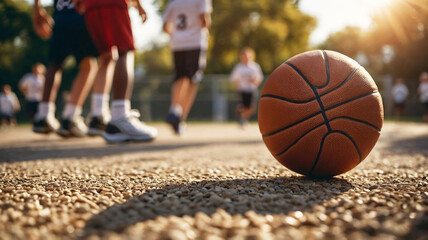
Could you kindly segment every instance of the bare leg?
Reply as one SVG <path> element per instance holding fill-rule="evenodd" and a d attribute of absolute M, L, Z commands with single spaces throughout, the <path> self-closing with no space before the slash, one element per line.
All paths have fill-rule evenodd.
<path fill-rule="evenodd" d="M 187 90 L 187 94 L 185 94 L 184 99 L 183 106 L 183 110 L 182 121 L 186 121 L 189 113 L 193 105 L 198 89 L 199 84 L 198 83 L 194 83 L 190 81 L 189 82 Z"/>
<path fill-rule="evenodd" d="M 174 82 L 174 83 L 172 87 L 171 100 L 171 106 L 179 105 L 182 107 L 183 107 L 185 96 L 187 93 L 189 87 L 190 81 L 188 78 L 181 78 Z"/>
<path fill-rule="evenodd" d="M 254 113 L 255 112 L 255 108 L 253 107 L 249 107 L 251 108 L 244 108 L 242 111 L 241 115 L 244 119 L 249 120 Z"/>
<path fill-rule="evenodd" d="M 97 64 L 95 59 L 91 57 L 87 57 L 82 60 L 79 66 L 79 72 L 74 81 L 71 89 L 71 93 L 69 103 L 78 106 L 82 106 L 93 84 L 94 80 L 96 69 Z"/>
<path fill-rule="evenodd" d="M 113 80 L 114 66 L 115 62 L 112 57 L 110 52 L 100 56 L 99 61 L 99 67 L 96 75 L 95 78 L 93 89 L 93 93 L 109 94 L 110 92 Z"/>
<path fill-rule="evenodd" d="M 129 100 L 131 97 L 133 88 L 134 76 L 134 51 L 129 51 L 124 53 L 120 53 L 116 65 L 113 77 L 113 100 L 121 99 L 125 99 Z"/>
<path fill-rule="evenodd" d="M 46 77 L 44 86 L 42 102 L 55 102 L 60 84 L 61 84 L 62 73 L 62 69 L 61 65 L 56 65 L 58 64 L 51 63 L 48 68 L 48 69 L 46 73 Z"/>

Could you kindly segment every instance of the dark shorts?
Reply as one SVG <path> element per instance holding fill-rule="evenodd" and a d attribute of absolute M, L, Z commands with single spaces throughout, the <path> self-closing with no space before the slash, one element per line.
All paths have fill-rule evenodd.
<path fill-rule="evenodd" d="M 175 72 L 175 76 L 174 80 L 177 80 L 181 78 L 186 77 L 190 79 L 194 82 L 197 83 L 202 80 L 203 72 L 206 66 L 206 50 L 197 49 L 195 50 L 175 51 L 173 52 L 174 58 Z"/>
<path fill-rule="evenodd" d="M 428 102 L 423 102 L 424 108 L 424 114 L 428 114 Z"/>
<path fill-rule="evenodd" d="M 52 37 L 50 41 L 49 50 L 49 61 L 59 64 L 63 63 L 66 57 L 73 55 L 78 65 L 85 57 L 97 57 L 98 53 L 86 29 L 86 28 L 60 27 L 54 27 Z"/>
<path fill-rule="evenodd" d="M 395 102 L 394 103 L 394 107 L 395 109 L 403 111 L 405 108 L 405 102 L 399 102 L 401 103 Z"/>
<path fill-rule="evenodd" d="M 39 102 L 37 101 L 27 101 L 26 106 L 26 110 L 28 114 L 31 117 L 29 118 L 33 118 L 36 113 L 37 113 L 38 109 Z"/>
<path fill-rule="evenodd" d="M 88 30 L 100 54 L 111 51 L 112 47 L 116 46 L 120 54 L 135 49 L 129 14 L 128 9 L 113 5 L 110 5 L 102 7 L 93 7 L 88 9 L 85 14 L 85 19 Z"/>
<path fill-rule="evenodd" d="M 15 119 L 15 118 L 14 114 L 9 114 L 1 113 L 0 111 L 0 119 L 1 121 L 6 120 L 7 123 L 11 123 L 11 121 Z"/>
<path fill-rule="evenodd" d="M 241 104 L 246 108 L 251 108 L 253 106 L 255 95 L 255 93 L 243 92 L 238 93 L 240 94 L 241 100 Z"/>

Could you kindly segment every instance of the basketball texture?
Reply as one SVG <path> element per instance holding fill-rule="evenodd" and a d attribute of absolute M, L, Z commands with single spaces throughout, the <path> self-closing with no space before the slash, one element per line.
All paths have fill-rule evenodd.
<path fill-rule="evenodd" d="M 369 73 L 355 61 L 339 52 L 315 50 L 296 55 L 280 66 L 270 75 L 262 90 L 258 114 L 259 126 L 264 142 L 271 153 L 281 164 L 294 171 L 301 174 L 316 177 L 324 177 L 337 175 L 349 171 L 365 159 L 378 140 L 383 122 L 383 109 L 381 97 L 376 85 Z"/>

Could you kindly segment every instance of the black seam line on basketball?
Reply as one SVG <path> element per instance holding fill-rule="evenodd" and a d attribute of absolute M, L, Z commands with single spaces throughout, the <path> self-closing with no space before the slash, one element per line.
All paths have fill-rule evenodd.
<path fill-rule="evenodd" d="M 318 153 L 317 154 L 316 158 L 312 167 L 308 174 L 309 176 L 312 175 L 313 172 L 318 162 L 323 148 L 324 142 L 326 138 L 329 134 L 331 132 L 327 133 L 323 136 L 323 137 L 321 141 L 321 142 Z"/>
<path fill-rule="evenodd" d="M 330 93 L 338 89 L 344 85 L 355 73 L 360 67 L 361 66 L 359 66 L 355 68 L 347 77 L 341 84 L 334 88 L 320 95 L 321 97 Z"/>
<path fill-rule="evenodd" d="M 262 98 L 272 98 L 288 102 L 297 104 L 301 104 L 308 103 L 316 99 L 314 98 L 308 100 L 298 101 L 289 99 L 279 96 L 272 94 L 265 94 L 260 97 Z"/>
<path fill-rule="evenodd" d="M 319 105 L 321 109 L 321 113 L 324 119 L 324 120 L 329 132 L 331 131 L 331 127 L 329 123 L 328 119 L 325 112 L 326 111 L 319 95 L 316 89 L 303 74 L 297 67 L 290 63 L 286 62 L 287 66 L 288 65 L 296 71 L 304 80 L 310 87 L 312 90 Z"/>
<path fill-rule="evenodd" d="M 325 87 L 329 84 L 330 80 L 330 72 L 328 58 L 326 53 L 323 49 L 322 52 L 324 59 L 325 64 L 326 72 L 327 79 L 325 84 L 319 87 L 315 86 L 316 89 L 321 89 Z"/>
<path fill-rule="evenodd" d="M 380 132 L 381 130 L 381 129 L 373 124 L 369 123 L 369 122 L 354 118 L 345 116 L 339 116 L 341 117 L 337 117 L 330 119 L 330 123 L 331 122 L 338 119 L 345 119 L 361 123 L 369 126 Z"/>
<path fill-rule="evenodd" d="M 321 142 L 320 148 L 317 155 L 316 159 L 308 175 L 312 175 L 313 172 L 320 158 L 324 143 L 327 136 L 333 133 L 339 133 L 347 137 L 353 144 L 359 156 L 359 163 L 361 162 L 362 158 L 361 153 L 355 141 L 348 133 L 341 131 L 337 130 L 333 130 L 333 131 L 326 134 L 324 136 Z"/>
<path fill-rule="evenodd" d="M 312 114 L 298 121 L 286 126 L 272 132 L 262 135 L 263 139 L 265 137 L 268 137 L 276 134 L 285 130 L 301 123 L 305 121 L 322 113 L 323 112 L 319 111 L 317 112 Z"/>
<path fill-rule="evenodd" d="M 326 124 L 324 123 L 322 123 L 318 125 L 307 131 L 302 135 L 298 138 L 291 144 L 285 149 L 274 156 L 280 156 L 285 153 L 292 147 L 295 145 L 305 136 L 316 129 Z"/>
<path fill-rule="evenodd" d="M 336 105 L 330 107 L 325 110 L 328 111 L 330 110 L 346 104 L 359 99 L 375 94 L 380 92 L 376 91 L 371 91 L 373 92 L 369 92 L 364 94 L 351 99 L 349 99 Z"/>

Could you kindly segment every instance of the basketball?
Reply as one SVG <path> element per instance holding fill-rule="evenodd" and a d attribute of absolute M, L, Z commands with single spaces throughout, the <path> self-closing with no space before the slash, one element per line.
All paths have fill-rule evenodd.
<path fill-rule="evenodd" d="M 313 177 L 329 177 L 344 173 L 352 169 L 365 159 L 375 145 L 379 137 L 383 123 L 383 108 L 381 96 L 374 81 L 368 72 L 354 60 L 338 52 L 315 50 L 297 55 L 291 58 L 272 72 L 262 89 L 258 112 L 259 128 L 266 146 L 273 156 L 283 165 L 289 169 L 301 174 Z"/>

